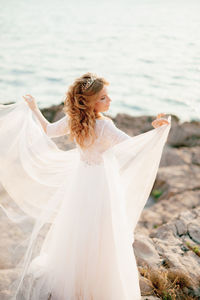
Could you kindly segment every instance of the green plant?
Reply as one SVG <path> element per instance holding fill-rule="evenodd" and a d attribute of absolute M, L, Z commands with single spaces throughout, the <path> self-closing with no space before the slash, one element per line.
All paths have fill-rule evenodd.
<path fill-rule="evenodd" d="M 152 194 L 152 196 L 156 199 L 158 199 L 163 193 L 164 192 L 160 189 L 154 189 L 151 194 Z"/>
<path fill-rule="evenodd" d="M 190 249 L 197 255 L 200 257 L 200 248 L 195 244 L 192 245 L 190 242 L 186 241 L 186 244 L 188 247 Z"/>

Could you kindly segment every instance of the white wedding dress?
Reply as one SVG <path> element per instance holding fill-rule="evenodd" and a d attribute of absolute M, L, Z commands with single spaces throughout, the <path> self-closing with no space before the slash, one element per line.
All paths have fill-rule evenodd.
<path fill-rule="evenodd" d="M 76 148 L 66 151 L 60 150 L 51 138 L 68 134 L 67 115 L 58 121 L 48 125 L 46 135 L 38 120 L 25 101 L 8 105 L 0 105 L 0 181 L 11 198 L 17 205 L 18 209 L 1 204 L 1 207 L 10 219 L 17 224 L 22 224 L 30 218 L 32 229 L 27 242 L 24 254 L 16 264 L 19 275 L 10 288 L 14 293 L 7 299 L 30 300 L 135 300 L 142 299 L 139 284 L 139 275 L 133 250 L 134 230 L 154 183 L 158 169 L 162 153 L 171 125 L 171 115 L 168 119 L 169 124 L 132 137 L 116 127 L 112 121 L 106 118 L 96 120 L 95 129 L 98 136 L 93 145 L 83 151 L 76 143 Z M 41 238 L 41 230 L 46 224 L 50 225 L 45 235 Z M 40 245 L 38 249 L 38 239 Z"/>

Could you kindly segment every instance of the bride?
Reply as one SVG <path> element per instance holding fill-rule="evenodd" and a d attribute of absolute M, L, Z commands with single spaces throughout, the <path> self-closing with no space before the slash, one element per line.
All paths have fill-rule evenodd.
<path fill-rule="evenodd" d="M 1 208 L 16 225 L 30 226 L 31 230 L 24 246 L 24 253 L 16 263 L 17 276 L 10 289 L 10 295 L 8 299 L 29 300 L 135 300 L 142 299 L 139 283 L 139 275 L 132 245 L 134 241 L 134 230 L 154 183 L 158 169 L 162 153 L 171 125 L 171 115 L 168 119 L 162 118 L 165 114 L 159 114 L 152 123 L 153 129 L 139 135 L 132 137 L 116 127 L 111 119 L 102 114 L 109 109 L 111 100 L 106 87 L 109 83 L 103 78 L 89 72 L 75 80 L 66 93 L 63 111 L 66 115 L 57 122 L 49 123 L 44 117 L 40 111 L 34 98 L 30 95 L 23 96 L 25 100 L 14 104 L 0 105 L 0 181 L 10 197 L 10 203 L 6 205 L 1 204 Z M 69 140 L 74 141 L 77 148 L 66 151 L 59 149 L 51 138 L 63 135 L 68 135 Z M 11 204 L 12 200 L 17 204 L 15 209 Z M 46 225 L 48 229 L 44 231 Z"/>

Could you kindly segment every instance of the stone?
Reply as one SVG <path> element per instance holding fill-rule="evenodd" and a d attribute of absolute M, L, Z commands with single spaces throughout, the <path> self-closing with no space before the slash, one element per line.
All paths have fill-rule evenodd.
<path fill-rule="evenodd" d="M 140 234 L 139 227 L 144 225 L 142 222 L 137 225 L 135 233 L 135 240 L 133 245 L 138 267 L 142 267 L 145 263 L 152 268 L 159 268 L 163 267 L 172 271 L 177 271 L 185 275 L 191 282 L 191 289 L 197 289 L 199 282 L 200 258 L 194 250 L 199 248 L 200 252 L 199 242 L 200 226 L 200 202 L 196 202 L 197 207 L 190 209 L 191 204 L 188 199 L 185 203 L 189 208 L 182 206 L 182 210 L 179 214 L 177 210 L 173 217 L 169 217 L 166 223 L 156 227 L 149 226 L 149 233 L 146 237 Z M 192 191 L 194 201 L 199 201 L 199 191 Z M 188 191 L 181 195 L 190 196 Z M 163 200 L 155 205 L 160 205 L 165 200 Z M 179 194 L 179 199 L 183 199 Z M 171 198 L 166 201 L 170 201 L 171 204 Z M 157 210 L 157 215 L 160 210 Z M 163 215 L 165 212 L 163 209 Z M 167 205 L 166 210 L 167 212 Z"/>
<path fill-rule="evenodd" d="M 190 190 L 196 190 L 200 189 L 200 167 L 195 165 L 189 165 L 191 166 L 184 164 L 186 165 L 182 165 L 163 167 L 159 168 L 154 186 L 153 188 L 162 190 L 163 192 L 159 199 L 167 199 L 177 194 L 183 193 L 185 191 L 189 189 Z"/>
<path fill-rule="evenodd" d="M 194 121 L 192 122 L 185 122 L 181 124 L 178 123 L 174 124 L 173 129 L 170 133 L 169 136 L 168 142 L 171 146 L 176 147 L 184 147 L 182 146 L 192 147 L 200 145 L 200 122 Z"/>
<path fill-rule="evenodd" d="M 200 245 L 200 223 L 198 224 L 193 223 L 189 223 L 188 226 L 188 234 L 193 241 Z"/>
<path fill-rule="evenodd" d="M 156 251 L 153 243 L 151 239 L 145 236 L 140 234 L 136 234 L 135 237 L 134 244 L 133 242 L 133 247 L 137 263 L 141 266 L 146 265 L 147 265 L 153 268 L 154 267 L 158 264 L 160 263 L 160 258 Z"/>
<path fill-rule="evenodd" d="M 200 205 L 200 191 L 186 191 L 180 194 L 175 195 L 167 199 L 160 200 L 152 206 L 142 212 L 138 223 L 136 227 L 136 231 L 139 232 L 143 231 L 144 234 L 150 232 L 151 229 L 157 228 L 161 225 L 166 223 L 172 219 L 177 216 L 182 212 L 186 211 L 186 214 L 183 218 L 182 222 L 184 222 L 184 218 L 188 218 L 188 209 L 192 210 Z M 193 215 L 192 219 L 195 217 Z"/>
<path fill-rule="evenodd" d="M 163 151 L 160 163 L 160 167 L 170 166 L 177 165 L 182 165 L 190 162 L 191 158 L 190 159 L 190 154 L 188 153 L 183 154 L 183 150 L 182 152 L 181 149 L 174 148 L 166 144 L 163 150 Z"/>
<path fill-rule="evenodd" d="M 141 294 L 144 295 L 149 295 L 153 294 L 153 288 L 151 282 L 151 281 L 146 278 L 142 276 L 140 276 L 139 279 L 139 283 L 141 291 Z"/>
<path fill-rule="evenodd" d="M 181 236 L 187 233 L 187 227 L 184 221 L 183 220 L 179 220 L 179 219 L 175 222 L 176 230 L 177 228 L 177 233 L 180 237 Z"/>

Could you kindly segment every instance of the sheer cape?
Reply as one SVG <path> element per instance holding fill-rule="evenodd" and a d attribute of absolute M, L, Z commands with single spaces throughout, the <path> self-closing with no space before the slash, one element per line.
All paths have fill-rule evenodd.
<path fill-rule="evenodd" d="M 33 252 L 34 244 L 42 227 L 46 224 L 53 224 L 61 206 L 63 201 L 62 197 L 56 199 L 60 201 L 54 201 L 55 196 L 66 183 L 70 185 L 73 179 L 80 161 L 80 154 L 78 148 L 65 151 L 59 149 L 54 142 L 44 131 L 34 114 L 27 105 L 24 101 L 18 103 L 6 105 L 0 105 L 0 181 L 7 192 L 19 208 L 15 210 L 12 205 L 6 205 L 1 204 L 1 207 L 10 219 L 14 222 L 19 223 L 30 218 L 33 224 L 33 229 L 28 241 L 27 247 L 25 247 L 26 254 L 19 263 L 23 263 L 21 282 L 26 273 Z M 112 145 L 105 150 L 102 154 L 104 166 L 108 181 L 111 201 L 110 205 L 112 213 L 112 220 L 115 236 L 116 245 L 119 249 L 118 254 L 119 263 L 122 269 L 125 268 L 123 261 L 125 250 L 122 245 L 127 242 L 126 238 L 128 238 L 131 244 L 134 240 L 133 232 L 153 186 L 158 169 L 163 149 L 171 127 L 171 116 L 168 117 L 169 124 L 157 128 L 133 137 L 128 136 L 120 142 Z M 124 280 L 128 275 L 124 269 Z M 116 182 L 121 182 L 120 186 L 116 187 Z M 124 228 L 128 225 L 126 233 L 124 235 Z M 119 216 L 122 217 L 119 223 Z M 121 211 L 126 212 L 121 215 Z"/>

